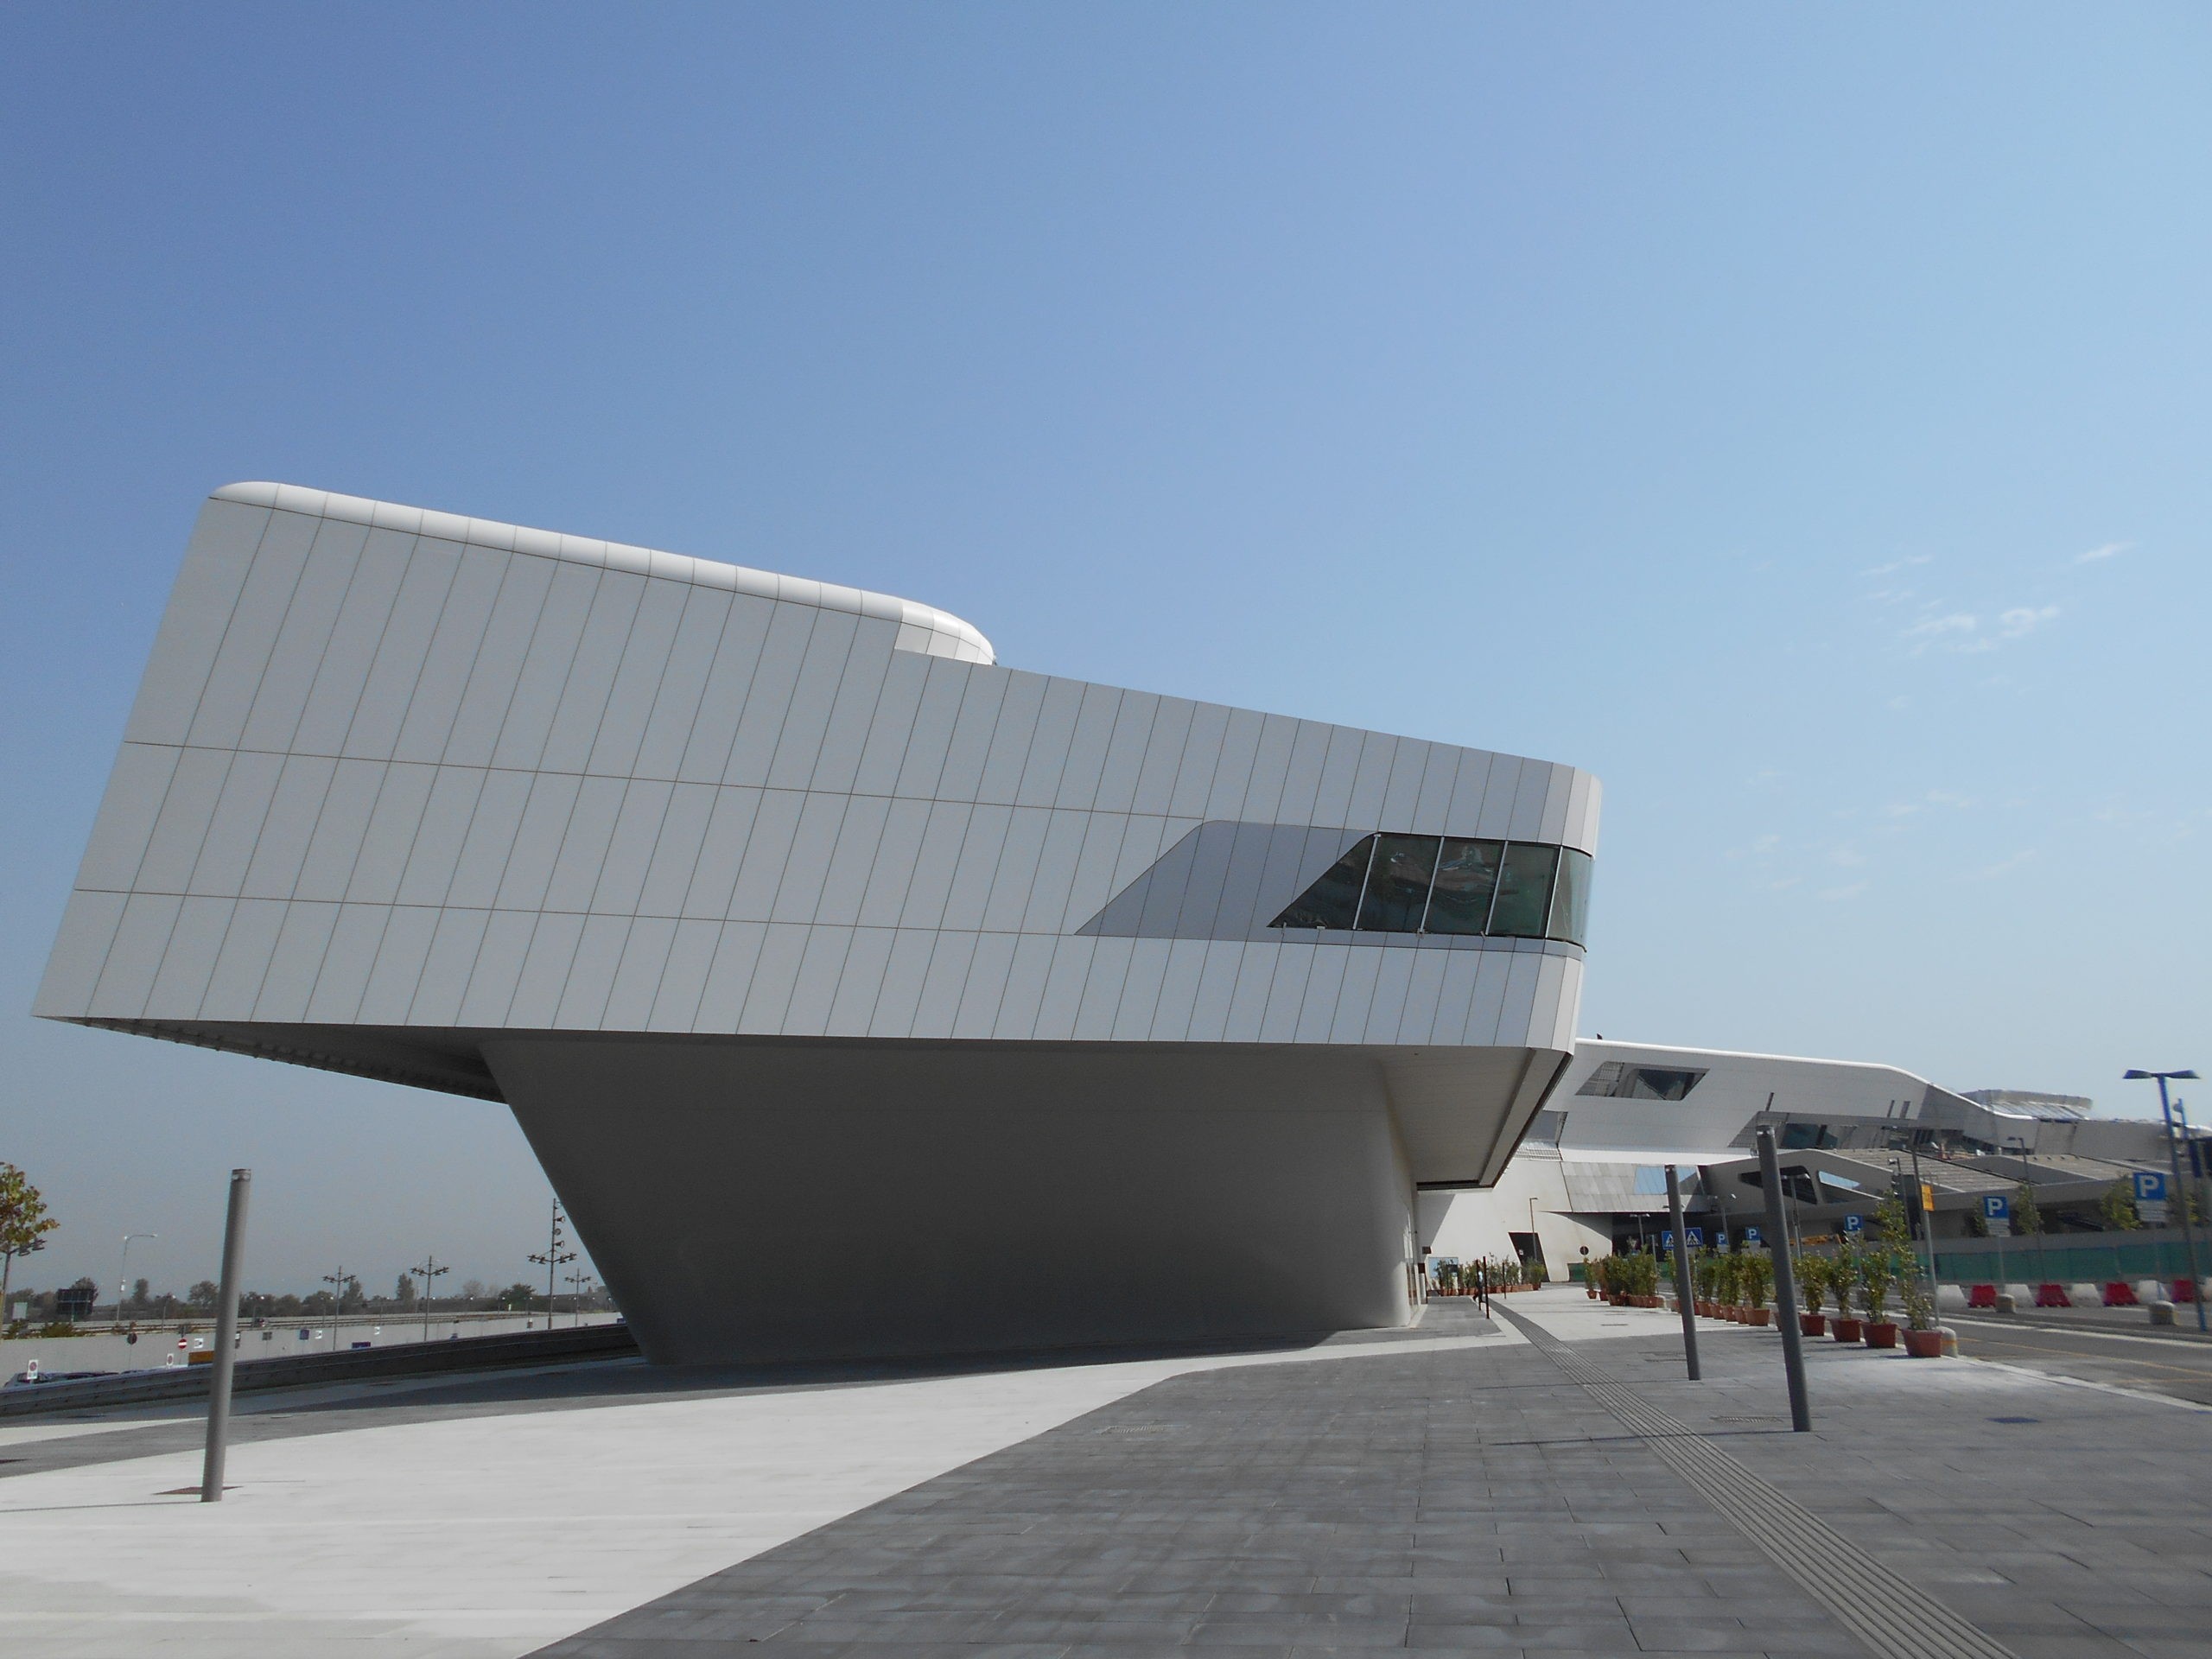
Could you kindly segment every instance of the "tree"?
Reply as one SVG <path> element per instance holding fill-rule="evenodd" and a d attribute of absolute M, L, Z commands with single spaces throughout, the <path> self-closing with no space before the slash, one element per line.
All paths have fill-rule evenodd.
<path fill-rule="evenodd" d="M 394 1300 L 404 1306 L 414 1302 L 416 1297 L 416 1283 L 411 1274 L 404 1272 L 399 1274 L 395 1285 Z"/>
<path fill-rule="evenodd" d="M 40 1190 L 29 1183 L 21 1169 L 10 1163 L 0 1162 L 0 1314 L 4 1313 L 14 1258 L 43 1249 L 44 1236 L 60 1224 L 48 1215 Z"/>
<path fill-rule="evenodd" d="M 2123 1179 L 2113 1183 L 2102 1198 L 2100 1207 L 2107 1229 L 2118 1230 L 2135 1230 L 2141 1225 L 2130 1179 Z"/>
<path fill-rule="evenodd" d="M 149 1279 L 141 1276 L 134 1281 L 130 1297 L 130 1305 L 135 1309 L 140 1309 L 148 1306 L 150 1300 L 150 1286 Z"/>
<path fill-rule="evenodd" d="M 2044 1231 L 2043 1222 L 2032 1185 L 2024 1180 L 2020 1183 L 2011 1206 L 2011 1217 L 2014 1231 L 2029 1236 L 2039 1235 Z"/>
<path fill-rule="evenodd" d="M 464 1281 L 461 1287 L 461 1294 L 466 1302 L 473 1304 L 482 1300 L 487 1294 L 486 1284 L 479 1279 L 471 1278 Z"/>
<path fill-rule="evenodd" d="M 219 1287 L 214 1281 L 204 1280 L 192 1285 L 188 1294 L 188 1303 L 196 1312 L 212 1312 L 215 1310 L 219 1300 Z"/>
<path fill-rule="evenodd" d="M 498 1294 L 497 1298 L 501 1306 L 510 1311 L 529 1311 L 538 1298 L 538 1293 L 529 1284 L 518 1281 Z"/>

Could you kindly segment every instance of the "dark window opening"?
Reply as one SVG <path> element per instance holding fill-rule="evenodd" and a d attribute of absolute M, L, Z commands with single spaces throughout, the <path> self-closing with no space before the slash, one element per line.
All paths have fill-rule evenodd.
<path fill-rule="evenodd" d="M 1357 925 L 1363 930 L 1405 933 L 1421 931 L 1437 858 L 1440 838 L 1393 835 L 1378 836 Z"/>
<path fill-rule="evenodd" d="M 1556 939 L 1580 946 L 1586 941 L 1592 860 L 1585 853 L 1549 844 L 1379 833 L 1362 838 L 1273 920 L 1271 927 Z"/>
<path fill-rule="evenodd" d="M 1458 935 L 1481 935 L 1486 931 L 1505 842 L 1497 841 L 1446 838 L 1443 842 L 1430 900 L 1427 926 L 1429 931 Z"/>
<path fill-rule="evenodd" d="M 1357 916 L 1371 855 L 1378 837 L 1370 836 L 1359 841 L 1275 919 L 1272 926 L 1285 927 L 1352 929 Z"/>
<path fill-rule="evenodd" d="M 1600 1064 L 1576 1090 L 1580 1096 L 1680 1101 L 1685 1098 L 1707 1073 L 1706 1070 L 1680 1070 L 1637 1066 L 1618 1061 Z"/>

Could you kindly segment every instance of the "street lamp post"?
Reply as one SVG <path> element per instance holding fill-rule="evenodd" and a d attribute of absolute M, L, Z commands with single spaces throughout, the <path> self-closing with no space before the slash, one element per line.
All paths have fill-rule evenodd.
<path fill-rule="evenodd" d="M 157 1233 L 127 1233 L 123 1238 L 118 1268 L 118 1291 L 115 1320 L 115 1325 L 119 1330 L 123 1325 L 123 1308 L 124 1298 L 128 1289 L 127 1264 L 129 1243 L 137 1238 L 154 1239 L 160 1237 Z"/>
<path fill-rule="evenodd" d="M 2188 1069 L 2161 1072 L 2132 1068 L 2124 1073 L 2124 1080 L 2155 1080 L 2158 1085 L 2177 1198 L 2180 1204 L 2191 1284 L 2191 1297 L 2201 1333 L 2208 1328 L 2189 1192 L 2183 1182 L 2177 1144 L 2175 1136 L 2174 1108 L 2169 1098 L 2168 1080 L 2197 1080 L 2199 1074 Z"/>
<path fill-rule="evenodd" d="M 343 1310 L 343 1302 L 346 1287 L 352 1282 L 352 1278 L 340 1264 L 333 1274 L 322 1275 L 323 1282 L 334 1286 L 334 1309 L 331 1319 L 332 1352 L 338 1351 L 339 1328 Z"/>
<path fill-rule="evenodd" d="M 2025 1138 L 2018 1135 L 2005 1136 L 2006 1144 L 2017 1147 L 2023 1168 L 2023 1185 L 2032 1203 L 2034 1198 L 2031 1153 Z M 2038 1273 L 2038 1296 L 2044 1285 L 2050 1283 L 2039 1204 L 2035 1204 L 2037 1224 L 2035 1236 Z"/>
<path fill-rule="evenodd" d="M 430 1318 L 429 1302 L 435 1287 L 435 1279 L 449 1272 L 448 1267 L 436 1263 L 434 1253 L 426 1255 L 425 1264 L 410 1268 L 410 1272 L 421 1275 L 423 1287 L 422 1294 L 423 1341 L 429 1342 Z"/>
<path fill-rule="evenodd" d="M 548 1331 L 553 1328 L 556 1275 L 560 1268 L 577 1258 L 573 1251 L 564 1251 L 563 1246 L 566 1243 L 560 1203 L 556 1198 L 552 1206 L 548 1251 L 543 1254 L 532 1254 L 527 1259 L 533 1263 L 546 1266 L 548 1273 Z"/>

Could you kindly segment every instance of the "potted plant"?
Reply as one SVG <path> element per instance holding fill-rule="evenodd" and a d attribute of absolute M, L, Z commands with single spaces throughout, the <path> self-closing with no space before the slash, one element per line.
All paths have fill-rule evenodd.
<path fill-rule="evenodd" d="M 1896 1262 L 1891 1248 L 1875 1247 L 1859 1252 L 1858 1275 L 1862 1303 L 1866 1317 L 1864 1340 L 1869 1348 L 1891 1349 L 1897 1346 L 1898 1326 L 1886 1318 L 1886 1301 L 1896 1274 Z"/>
<path fill-rule="evenodd" d="M 1770 1312 L 1766 1304 L 1774 1274 L 1771 1257 L 1762 1251 L 1747 1253 L 1740 1259 L 1739 1279 L 1744 1287 L 1747 1322 L 1756 1326 L 1765 1326 L 1770 1323 Z"/>
<path fill-rule="evenodd" d="M 1800 1317 L 1801 1335 L 1816 1337 L 1825 1334 L 1827 1324 L 1822 1310 L 1829 1281 L 1829 1265 L 1825 1257 L 1802 1254 L 1794 1263 L 1796 1278 L 1802 1304 Z"/>
<path fill-rule="evenodd" d="M 1904 1274 L 1899 1287 L 1908 1326 L 1904 1338 L 1907 1355 L 1915 1357 L 1942 1357 L 1942 1332 L 1936 1324 L 1936 1301 L 1934 1287 L 1916 1272 Z"/>
<path fill-rule="evenodd" d="M 1847 1243 L 1840 1246 L 1828 1263 L 1829 1284 L 1836 1303 L 1836 1315 L 1830 1322 L 1830 1332 L 1835 1341 L 1845 1344 L 1859 1343 L 1863 1336 L 1863 1323 L 1853 1314 L 1853 1300 L 1858 1281 L 1858 1249 Z"/>

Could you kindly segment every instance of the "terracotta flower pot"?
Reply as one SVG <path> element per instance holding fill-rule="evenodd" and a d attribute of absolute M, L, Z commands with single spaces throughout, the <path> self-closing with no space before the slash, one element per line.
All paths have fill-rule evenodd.
<path fill-rule="evenodd" d="M 1816 1313 L 1801 1313 L 1800 1318 L 1801 1334 L 1808 1337 L 1819 1337 L 1825 1334 L 1827 1326 L 1826 1315 Z"/>
<path fill-rule="evenodd" d="M 1904 1332 L 1903 1338 L 1907 1355 L 1916 1357 L 1941 1357 L 1942 1351 L 1942 1333 L 1940 1329 L 1931 1330 L 1909 1330 Z"/>
<path fill-rule="evenodd" d="M 1766 1307 L 1753 1307 L 1748 1311 L 1748 1322 L 1754 1326 L 1765 1327 L 1771 1324 L 1771 1310 Z"/>
<path fill-rule="evenodd" d="M 1897 1346 L 1900 1327 L 1893 1322 L 1882 1321 L 1866 1323 L 1864 1338 L 1866 1345 L 1872 1349 L 1893 1349 Z"/>
<path fill-rule="evenodd" d="M 1853 1344 L 1859 1342 L 1863 1334 L 1862 1322 L 1857 1319 L 1840 1317 L 1830 1322 L 1831 1333 L 1837 1343 Z"/>

